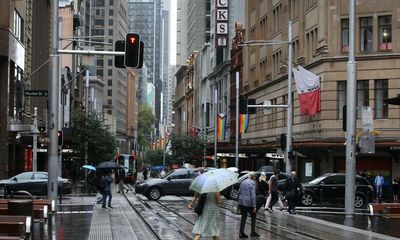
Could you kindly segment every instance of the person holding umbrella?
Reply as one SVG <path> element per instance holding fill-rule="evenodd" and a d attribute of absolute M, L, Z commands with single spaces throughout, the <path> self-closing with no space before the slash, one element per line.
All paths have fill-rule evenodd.
<path fill-rule="evenodd" d="M 200 194 L 200 198 L 198 201 L 198 205 L 195 209 L 195 211 L 199 216 L 194 226 L 192 231 L 195 235 L 195 240 L 198 240 L 202 237 L 213 237 L 214 240 L 219 240 L 220 222 L 219 218 L 220 214 L 218 206 L 221 202 L 221 196 L 220 191 L 234 184 L 237 180 L 238 174 L 225 169 L 215 169 L 207 172 L 196 177 L 189 188 Z M 200 212 L 198 209 L 200 206 Z"/>
<path fill-rule="evenodd" d="M 106 202 L 107 196 L 109 197 L 108 202 L 108 206 L 109 208 L 113 208 L 111 205 L 112 196 L 111 191 L 111 184 L 113 181 L 111 175 L 111 171 L 105 171 L 104 174 L 104 176 L 102 180 L 104 185 L 103 196 L 102 208 L 105 209 L 106 207 Z"/>

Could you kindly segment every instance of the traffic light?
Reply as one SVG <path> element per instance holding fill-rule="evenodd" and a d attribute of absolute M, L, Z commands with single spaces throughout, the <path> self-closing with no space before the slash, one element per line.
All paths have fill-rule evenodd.
<path fill-rule="evenodd" d="M 62 130 L 58 130 L 58 146 L 62 146 L 63 144 L 63 131 Z"/>
<path fill-rule="evenodd" d="M 125 58 L 124 62 L 126 67 L 133 67 L 135 68 L 139 66 L 140 54 L 140 38 L 139 34 L 129 33 L 126 35 L 125 48 Z"/>
<path fill-rule="evenodd" d="M 243 95 L 240 95 L 239 98 L 239 112 L 242 114 L 246 114 L 247 112 L 247 97 Z"/>
<path fill-rule="evenodd" d="M 286 136 L 286 134 L 282 133 L 284 134 L 281 134 L 280 139 L 280 143 L 281 149 L 284 153 L 286 149 L 286 139 L 287 141 Z"/>
<path fill-rule="evenodd" d="M 118 68 L 125 68 L 124 61 L 124 56 L 122 55 L 120 56 L 115 56 L 114 59 L 114 66 Z M 115 42 L 115 51 L 122 52 L 126 51 L 125 50 L 125 41 L 123 40 L 119 40 Z"/>
<path fill-rule="evenodd" d="M 256 105 L 256 100 L 254 99 L 249 99 L 248 97 L 247 101 L 247 105 Z M 256 112 L 256 108 L 254 107 L 248 107 L 248 113 L 251 114 L 255 114 Z"/>

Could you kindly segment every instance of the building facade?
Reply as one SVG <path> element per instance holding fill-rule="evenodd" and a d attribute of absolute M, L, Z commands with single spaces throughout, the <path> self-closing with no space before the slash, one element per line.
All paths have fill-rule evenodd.
<path fill-rule="evenodd" d="M 346 103 L 346 88 L 349 34 L 348 11 L 348 1 L 341 0 L 331 1 L 304 1 L 300 0 L 282 1 L 264 1 L 248 0 L 246 4 L 245 40 L 288 40 L 288 20 L 293 22 L 293 62 L 320 76 L 321 82 L 321 111 L 314 116 L 301 116 L 298 97 L 294 83 L 292 83 L 293 109 L 293 145 L 295 162 L 292 167 L 297 169 L 300 177 L 305 181 L 326 172 L 343 172 L 345 168 L 345 136 L 342 129 L 343 121 L 343 107 Z M 361 107 L 372 107 L 374 122 L 375 152 L 370 154 L 358 152 L 356 163 L 357 171 L 368 171 L 374 175 L 380 170 L 388 181 L 400 173 L 398 146 L 399 124 L 399 107 L 385 103 L 385 99 L 395 97 L 399 90 L 399 72 L 397 68 L 400 59 L 398 39 L 400 35 L 398 28 L 397 13 L 400 8 L 400 2 L 392 0 L 383 1 L 358 1 L 356 21 L 357 99 L 357 141 L 362 137 Z M 274 45 L 272 46 L 252 46 L 243 48 L 243 74 L 241 91 L 250 98 L 254 98 L 258 104 L 268 100 L 273 104 L 287 104 L 287 67 L 288 45 Z M 256 114 L 250 115 L 248 131 L 241 135 L 240 152 L 246 154 L 249 158 L 241 162 L 241 167 L 257 169 L 261 165 L 271 164 L 284 169 L 281 157 L 271 157 L 271 153 L 281 153 L 280 135 L 286 132 L 286 109 L 275 109 L 268 111 L 257 109 Z M 220 150 L 234 152 L 234 144 L 225 144 Z"/>

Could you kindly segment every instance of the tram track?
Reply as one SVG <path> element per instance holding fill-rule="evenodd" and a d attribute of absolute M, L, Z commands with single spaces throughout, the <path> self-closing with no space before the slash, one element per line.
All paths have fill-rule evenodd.
<path fill-rule="evenodd" d="M 175 234 L 174 239 L 184 239 L 188 240 L 193 238 L 191 232 L 189 233 L 176 223 L 167 218 L 165 215 L 156 209 L 150 204 L 142 199 L 138 196 L 134 195 L 133 196 L 140 204 L 143 210 L 139 210 L 137 204 L 132 203 L 128 196 L 124 193 L 123 195 L 133 209 L 144 223 L 149 230 L 156 239 L 164 239 L 158 232 L 154 230 L 154 226 L 158 226 L 161 224 L 165 224 L 166 228 L 173 230 Z M 154 216 L 153 222 L 143 216 L 143 212 L 150 213 Z M 183 217 L 184 216 L 178 215 L 176 211 L 172 212 L 179 217 Z M 189 220 L 185 219 L 185 220 L 193 225 Z M 154 222 L 154 220 L 160 220 L 163 222 L 158 221 Z M 171 212 L 171 209 L 167 210 Z"/>

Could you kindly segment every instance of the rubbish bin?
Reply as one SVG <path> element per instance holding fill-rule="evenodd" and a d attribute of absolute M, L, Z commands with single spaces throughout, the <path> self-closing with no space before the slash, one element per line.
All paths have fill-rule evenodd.
<path fill-rule="evenodd" d="M 33 201 L 30 199 L 12 199 L 8 200 L 8 214 L 11 215 L 34 216 L 33 215 Z"/>

